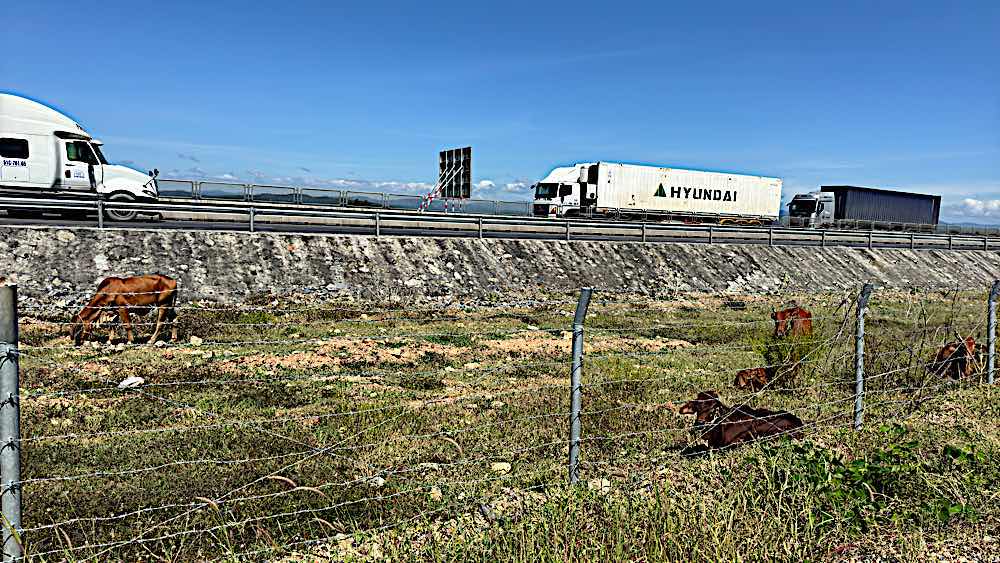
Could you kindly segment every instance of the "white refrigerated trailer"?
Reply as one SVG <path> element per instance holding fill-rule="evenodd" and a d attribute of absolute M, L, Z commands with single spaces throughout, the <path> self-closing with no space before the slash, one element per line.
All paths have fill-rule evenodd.
<path fill-rule="evenodd" d="M 782 179 L 769 177 L 606 162 L 596 162 L 556 168 L 535 185 L 534 216 L 561 217 L 574 216 L 705 222 L 728 224 L 769 224 L 777 219 L 779 214 Z"/>

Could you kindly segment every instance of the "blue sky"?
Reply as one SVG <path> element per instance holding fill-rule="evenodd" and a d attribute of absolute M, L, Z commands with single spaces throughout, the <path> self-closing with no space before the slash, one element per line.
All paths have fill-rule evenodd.
<path fill-rule="evenodd" d="M 86 6 L 86 17 L 79 17 L 80 4 L 58 1 L 22 3 L 4 15 L 5 44 L 20 46 L 0 61 L 4 90 L 25 94 L 65 110 L 106 142 L 108 157 L 175 175 L 318 184 L 351 182 L 392 191 L 420 191 L 435 180 L 438 149 L 472 144 L 477 196 L 511 199 L 528 197 L 524 187 L 558 164 L 599 159 L 763 174 L 784 177 L 787 195 L 825 184 L 858 184 L 943 194 L 949 220 L 1000 220 L 1000 2 L 620 2 L 362 2 L 162 2 L 154 4 L 108 0 Z"/>

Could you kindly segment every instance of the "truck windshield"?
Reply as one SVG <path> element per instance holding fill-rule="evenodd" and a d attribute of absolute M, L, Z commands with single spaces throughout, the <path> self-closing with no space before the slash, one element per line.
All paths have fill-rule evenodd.
<path fill-rule="evenodd" d="M 101 150 L 100 145 L 94 144 L 90 144 L 93 150 L 96 155 L 99 162 L 104 165 L 108 164 L 106 159 Z"/>
<path fill-rule="evenodd" d="M 795 217 L 807 217 L 811 215 L 816 211 L 817 203 L 815 200 L 793 200 L 789 205 L 789 215 Z"/>
<path fill-rule="evenodd" d="M 557 184 L 538 184 L 536 187 L 536 191 L 535 195 L 536 199 L 550 199 L 556 197 L 557 193 Z"/>

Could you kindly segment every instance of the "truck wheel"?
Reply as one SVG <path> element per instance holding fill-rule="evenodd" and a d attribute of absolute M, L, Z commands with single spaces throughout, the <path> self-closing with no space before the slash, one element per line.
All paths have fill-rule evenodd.
<path fill-rule="evenodd" d="M 116 221 L 134 221 L 138 214 L 137 211 L 130 209 L 112 209 L 110 210 L 105 210 L 105 215 L 109 220 Z M 114 193 L 107 199 L 112 202 L 127 203 L 135 202 L 135 198 L 131 194 L 125 193 Z"/>

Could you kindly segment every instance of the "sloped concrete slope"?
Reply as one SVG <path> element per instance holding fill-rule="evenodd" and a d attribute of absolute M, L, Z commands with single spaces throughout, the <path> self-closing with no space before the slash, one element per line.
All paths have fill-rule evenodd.
<path fill-rule="evenodd" d="M 30 228 L 0 228 L 0 274 L 18 283 L 23 295 L 36 298 L 81 299 L 105 276 L 158 272 L 180 278 L 187 299 L 240 300 L 248 295 L 269 292 L 342 293 L 375 300 L 421 297 L 461 301 L 486 298 L 523 299 L 537 295 L 537 291 L 564 291 L 586 286 L 657 294 L 680 290 L 767 292 L 796 289 L 833 289 L 853 287 L 867 280 L 890 286 L 985 288 L 1000 275 L 1000 256 L 998 252 L 781 247 L 755 246 L 414 238 L 197 232 Z"/>

